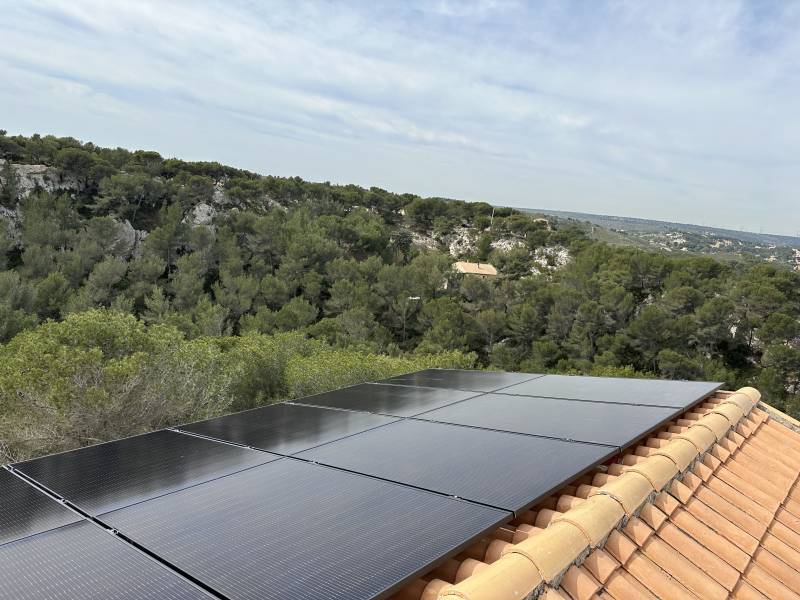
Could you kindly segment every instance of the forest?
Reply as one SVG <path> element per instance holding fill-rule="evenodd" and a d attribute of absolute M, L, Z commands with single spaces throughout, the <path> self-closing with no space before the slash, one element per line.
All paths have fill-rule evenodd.
<path fill-rule="evenodd" d="M 575 221 L 535 217 L 482 202 L 466 202 L 257 174 L 211 162 L 187 162 L 148 151 L 103 148 L 71 138 L 10 136 L 0 130 L 0 408 L 0 462 L 16 460 L 431 366 L 723 381 L 728 388 L 754 384 L 775 407 L 800 416 L 800 273 L 764 262 L 722 262 L 704 255 L 657 253 L 592 241 Z M 489 262 L 498 268 L 499 277 L 484 279 L 457 274 L 451 266 L 456 259 Z M 41 165 L 42 183 L 31 187 L 30 165 Z M 469 241 L 453 250 L 454 235 Z"/>

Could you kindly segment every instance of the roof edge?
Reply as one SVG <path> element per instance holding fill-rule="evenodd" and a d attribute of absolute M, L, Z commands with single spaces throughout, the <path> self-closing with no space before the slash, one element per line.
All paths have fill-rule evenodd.
<path fill-rule="evenodd" d="M 800 433 L 800 421 L 777 409 L 763 401 L 759 401 L 758 407 L 768 413 L 770 417 L 788 428 Z"/>

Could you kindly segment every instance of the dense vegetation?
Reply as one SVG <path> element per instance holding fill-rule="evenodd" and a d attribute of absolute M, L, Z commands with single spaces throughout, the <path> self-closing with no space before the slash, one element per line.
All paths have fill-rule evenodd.
<path fill-rule="evenodd" d="M 797 413 L 800 378 L 800 274 L 766 264 L 731 264 L 700 256 L 672 256 L 593 242 L 578 228 L 561 221 L 550 223 L 483 203 L 468 203 L 280 177 L 265 177 L 213 163 L 188 163 L 149 152 L 99 148 L 70 138 L 0 136 L 0 263 L 0 427 L 0 436 L 7 458 L 69 447 L 427 365 L 484 366 L 515 370 L 722 380 L 729 386 L 755 384 L 776 406 Z M 503 275 L 493 280 L 457 276 L 443 242 L 456 231 L 470 231 L 475 242 L 463 250 L 466 258 L 492 261 Z M 10 163 L 51 165 L 67 191 L 24 190 Z M 545 249 L 569 251 L 570 262 L 558 269 L 531 262 Z M 413 240 L 427 240 L 440 247 L 423 248 Z"/>

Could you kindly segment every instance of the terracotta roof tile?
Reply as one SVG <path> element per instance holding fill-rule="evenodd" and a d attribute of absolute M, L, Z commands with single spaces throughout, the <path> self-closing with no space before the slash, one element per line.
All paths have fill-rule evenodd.
<path fill-rule="evenodd" d="M 643 521 L 633 516 L 628 522 L 622 531 L 635 543 L 640 546 L 644 545 L 655 532 Z"/>
<path fill-rule="evenodd" d="M 733 504 L 729 502 L 708 488 L 704 487 L 696 491 L 695 498 L 750 535 L 757 540 L 761 538 L 766 531 L 767 526 L 761 523 Z"/>
<path fill-rule="evenodd" d="M 663 570 L 700 598 L 707 598 L 715 600 L 724 600 L 728 596 L 728 591 L 682 555 L 675 552 L 675 549 L 658 537 L 652 537 L 642 548 L 643 553 Z"/>
<path fill-rule="evenodd" d="M 543 600 L 570 600 L 569 596 L 560 590 L 553 588 L 548 588 L 543 595 Z"/>
<path fill-rule="evenodd" d="M 668 516 L 654 505 L 655 504 L 649 503 L 641 507 L 639 513 L 639 517 L 646 522 L 649 526 L 655 530 L 657 530 L 667 521 Z"/>
<path fill-rule="evenodd" d="M 691 537 L 735 568 L 741 573 L 750 562 L 751 555 L 733 544 L 721 534 L 699 519 L 684 509 L 679 509 L 670 517 L 672 522 Z"/>
<path fill-rule="evenodd" d="M 455 575 L 454 583 L 459 583 L 476 573 L 488 567 L 488 564 L 483 562 L 472 559 L 467 559 L 461 563 Z"/>
<path fill-rule="evenodd" d="M 800 519 L 791 513 L 782 508 L 777 511 L 776 515 L 776 519 L 785 525 L 793 531 L 800 534 Z"/>
<path fill-rule="evenodd" d="M 667 523 L 658 533 L 659 537 L 674 549 L 724 587 L 729 591 L 734 589 L 741 574 L 733 567 L 712 551 L 708 549 L 672 523 Z"/>
<path fill-rule="evenodd" d="M 800 552 L 790 546 L 775 536 L 768 532 L 761 541 L 762 546 L 780 559 L 788 565 L 800 572 Z"/>
<path fill-rule="evenodd" d="M 583 564 L 589 571 L 600 583 L 604 584 L 616 570 L 621 565 L 613 557 L 602 549 L 598 549 L 587 557 Z"/>
<path fill-rule="evenodd" d="M 561 587 L 569 596 L 573 600 L 589 600 L 604 587 L 592 576 L 590 572 L 582 567 L 571 566 L 564 575 L 561 581 Z"/>
<path fill-rule="evenodd" d="M 603 541 L 616 526 L 624 516 L 622 509 L 618 503 L 607 496 L 592 496 L 574 508 L 553 518 L 553 522 L 566 522 L 578 528 L 585 537 L 589 547 L 593 548 Z"/>
<path fill-rule="evenodd" d="M 696 596 L 690 592 L 684 587 L 643 554 L 637 553 L 626 563 L 626 570 L 646 588 L 659 598 L 696 598 Z"/>
<path fill-rule="evenodd" d="M 654 594 L 627 571 L 621 569 L 613 574 L 605 584 L 606 589 L 614 600 L 658 600 Z"/>
<path fill-rule="evenodd" d="M 596 478 L 597 483 L 599 483 L 599 489 L 590 494 L 589 498 L 598 495 L 604 495 L 609 497 L 618 502 L 627 515 L 631 515 L 650 495 L 654 491 L 649 482 L 645 477 L 637 473 L 632 473 L 628 476 L 624 477 L 613 477 L 605 476 L 600 479 Z M 600 483 L 606 481 L 608 483 Z"/>
<path fill-rule="evenodd" d="M 672 458 L 661 454 L 655 454 L 647 460 L 643 462 L 627 468 L 626 471 L 639 474 L 648 481 L 652 490 L 656 492 L 660 491 L 678 474 L 679 470 Z M 668 452 L 667 447 L 662 452 Z"/>
<path fill-rule="evenodd" d="M 637 550 L 636 545 L 627 537 L 615 530 L 611 532 L 604 548 L 607 551 L 619 562 L 624 565 L 626 564 Z"/>
<path fill-rule="evenodd" d="M 768 598 L 760 593 L 752 586 L 746 580 L 742 579 L 732 593 L 730 598 L 737 600 L 765 600 Z"/>
<path fill-rule="evenodd" d="M 400 592 L 394 600 L 460 599 L 465 600 L 513 600 L 529 597 L 580 600 L 626 600 L 656 598 L 749 599 L 800 598 L 800 434 L 775 421 L 770 413 L 753 407 L 761 399 L 754 388 L 743 388 L 737 392 L 719 392 L 624 453 L 556 493 Z"/>
<path fill-rule="evenodd" d="M 796 600 L 800 598 L 797 594 L 785 586 L 757 564 L 752 563 L 745 573 L 745 579 L 755 588 L 768 598 L 779 600 Z"/>
<path fill-rule="evenodd" d="M 753 557 L 753 561 L 768 572 L 774 577 L 793 590 L 800 590 L 800 573 L 789 566 L 767 550 L 762 547 L 757 550 Z"/>
<path fill-rule="evenodd" d="M 687 511 L 738 547 L 745 551 L 748 555 L 752 554 L 758 546 L 758 540 L 741 529 L 736 525 L 701 502 L 694 499 L 686 504 Z"/>

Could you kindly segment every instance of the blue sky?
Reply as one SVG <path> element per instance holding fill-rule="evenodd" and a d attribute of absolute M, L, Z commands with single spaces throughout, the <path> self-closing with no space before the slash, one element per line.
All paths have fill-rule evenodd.
<path fill-rule="evenodd" d="M 800 2 L 520 2 L 506 1 L 303 2 L 115 2 L 79 0 L 33 2 L 0 0 L 0 127 L 12 133 L 69 135 L 103 145 L 156 149 L 163 154 L 193 160 L 214 160 L 260 172 L 489 202 L 500 205 L 538 207 L 662 219 L 794 235 L 800 227 Z"/>

